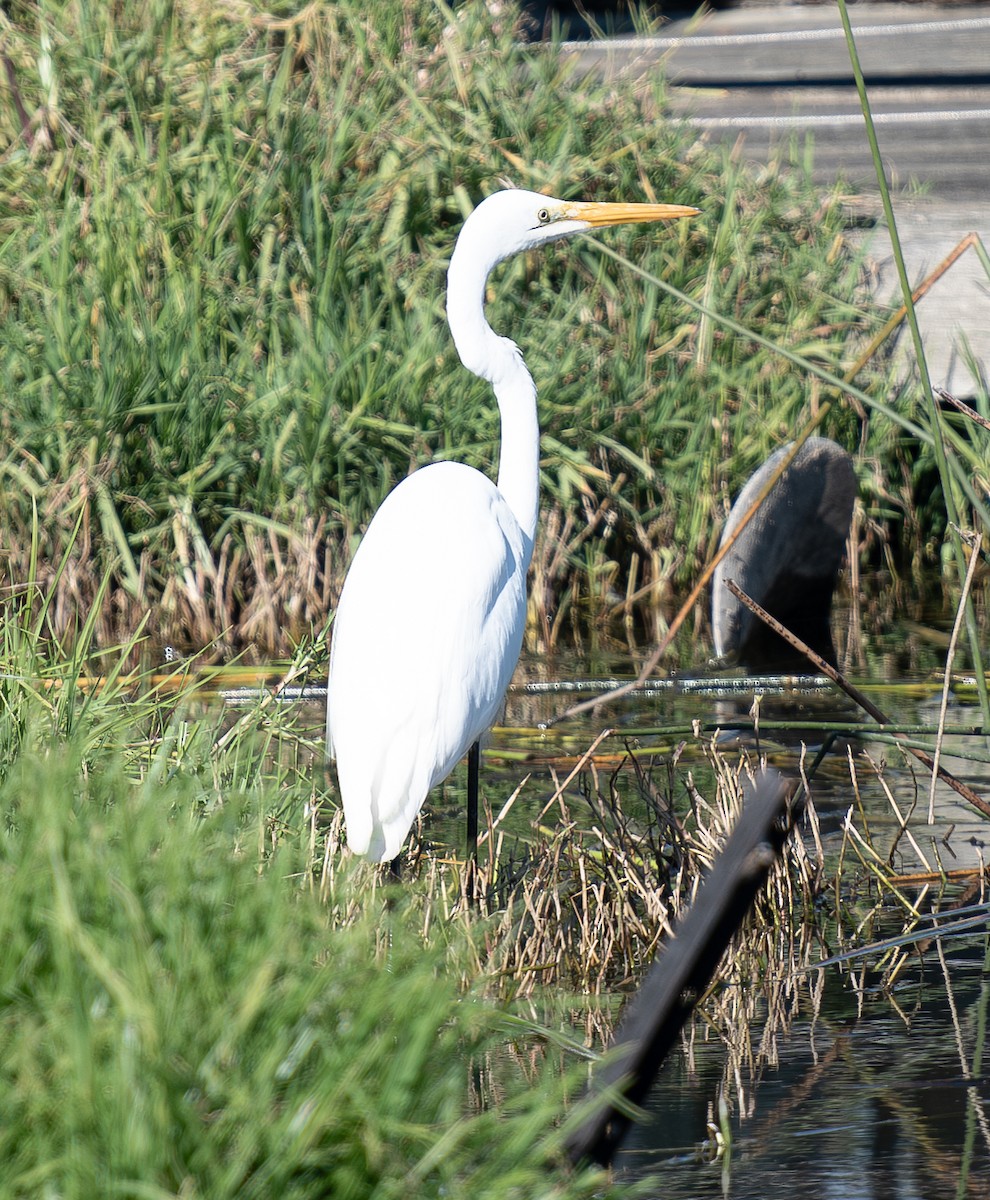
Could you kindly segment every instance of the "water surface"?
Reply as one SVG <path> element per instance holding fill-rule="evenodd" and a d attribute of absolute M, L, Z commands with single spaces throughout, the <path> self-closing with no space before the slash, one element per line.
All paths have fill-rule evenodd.
<path fill-rule="evenodd" d="M 626 1173 L 661 1172 L 665 1199 L 716 1197 L 767 1199 L 800 1195 L 810 1200 L 925 1200 L 937 1196 L 990 1196 L 990 1084 L 981 1060 L 988 1005 L 985 928 L 912 957 L 892 988 L 881 988 L 870 970 L 856 974 L 832 968 L 792 989 L 793 1013 L 775 1021 L 769 1045 L 761 996 L 751 997 L 747 1055 L 729 1047 L 700 1019 L 681 1051 L 670 1058 L 650 1096 L 645 1123 L 634 1127 L 617 1166 Z M 757 693 L 761 720 L 863 722 L 865 717 L 839 692 L 818 682 L 723 680 L 701 670 L 553 728 L 539 728 L 604 682 L 631 677 L 637 664 L 619 655 L 591 661 L 574 658 L 524 662 L 508 700 L 504 725 L 494 731 L 484 760 L 482 792 L 494 812 L 528 775 L 505 828 L 526 831 L 558 783 L 607 726 L 615 731 L 597 748 L 603 771 L 616 771 L 629 750 L 643 751 L 646 768 L 662 771 L 676 753 L 675 794 L 688 770 L 704 785 L 705 749 L 714 728 L 695 737 L 691 723 L 727 727 L 750 714 Z M 990 826 L 946 785 L 936 785 L 933 824 L 928 824 L 928 774 L 914 758 L 864 732 L 838 741 L 811 787 L 824 847 L 834 870 L 849 809 L 878 852 L 902 872 L 979 867 L 990 854 Z M 928 673 L 937 655 L 891 642 L 857 679 L 895 722 L 933 724 L 939 717 L 940 690 Z M 735 743 L 727 730 L 721 743 L 727 755 L 765 752 L 781 770 L 796 772 L 802 740 L 815 749 L 820 735 L 764 729 Z M 431 840 L 458 848 L 463 836 L 464 776 L 461 770 L 430 799 L 425 828 Z M 946 741 L 944 763 L 978 791 L 990 794 L 990 767 L 963 756 L 973 749 L 986 753 L 988 740 L 971 734 Z M 904 887 L 909 902 L 950 904 L 966 885 Z M 951 696 L 946 718 L 949 727 L 975 726 L 979 714 L 963 693 Z M 864 890 L 862 943 L 884 934 L 884 916 Z M 731 1148 L 719 1151 L 711 1122 L 720 1095 L 727 1097 Z M 903 928 L 903 908 L 891 910 L 890 933 Z M 899 669 L 911 666 L 910 689 Z M 314 726 L 322 721 L 322 708 L 314 708 Z M 983 899 L 977 887 L 969 902 Z"/>

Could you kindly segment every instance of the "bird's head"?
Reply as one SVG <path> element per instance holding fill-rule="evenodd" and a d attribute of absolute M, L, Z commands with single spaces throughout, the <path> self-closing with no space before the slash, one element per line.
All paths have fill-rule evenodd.
<path fill-rule="evenodd" d="M 509 374 L 518 374 L 519 352 L 510 340 L 494 336 L 484 317 L 485 282 L 490 272 L 501 261 L 517 253 L 583 232 L 624 223 L 662 221 L 695 215 L 699 210 L 683 205 L 565 201 L 529 191 L 512 189 L 495 192 L 479 204 L 465 221 L 457 240 L 448 271 L 447 316 L 460 358 L 468 370 L 494 383 Z"/>
<path fill-rule="evenodd" d="M 689 206 L 675 204 L 623 203 L 567 201 L 524 190 L 509 189 L 494 193 L 481 202 L 468 218 L 462 230 L 462 237 L 476 238 L 485 246 L 491 265 L 513 254 L 582 232 L 625 223 L 645 223 L 694 216 L 699 210 Z"/>

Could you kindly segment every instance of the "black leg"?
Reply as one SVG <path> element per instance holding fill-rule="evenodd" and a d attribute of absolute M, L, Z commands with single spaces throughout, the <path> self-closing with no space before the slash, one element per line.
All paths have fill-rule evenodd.
<path fill-rule="evenodd" d="M 389 868 L 389 874 L 391 878 L 397 881 L 401 879 L 401 855 L 398 855 L 390 861 Z"/>
<path fill-rule="evenodd" d="M 477 861 L 479 793 L 480 755 L 480 742 L 475 742 L 471 747 L 468 753 L 468 784 L 467 807 L 467 856 L 470 861 Z"/>

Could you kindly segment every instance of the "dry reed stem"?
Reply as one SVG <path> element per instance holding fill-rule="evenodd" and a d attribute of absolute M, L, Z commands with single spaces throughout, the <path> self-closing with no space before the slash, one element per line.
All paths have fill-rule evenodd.
<path fill-rule="evenodd" d="M 540 996 L 548 986 L 576 989 L 590 998 L 634 986 L 695 894 L 701 875 L 710 867 L 737 819 L 746 782 L 759 767 L 743 755 L 733 764 L 710 742 L 704 750 L 714 778 L 712 795 L 704 796 L 695 788 L 693 818 L 688 822 L 675 817 L 671 778 L 664 769 L 657 781 L 643 764 L 631 762 L 627 775 L 635 784 L 635 805 L 617 789 L 614 774 L 603 779 L 593 769 L 591 756 L 600 734 L 583 757 L 586 767 L 555 783 L 539 807 L 528 839 L 502 839 L 490 808 L 470 896 L 469 873 L 460 859 L 437 856 L 421 845 L 404 871 L 403 887 L 417 890 L 425 937 L 442 921 L 464 921 L 478 930 L 478 970 L 495 990 L 518 1001 Z M 779 1012 L 794 1011 L 794 989 L 807 986 L 796 970 L 811 945 L 810 937 L 795 933 L 824 876 L 811 848 L 794 839 L 715 982 L 710 999 L 731 1008 L 741 1029 L 747 1003 L 723 996 L 727 981 L 740 982 L 769 961 L 782 965 L 773 986 L 780 989 Z M 322 896 L 331 902 L 342 849 L 339 821 L 311 853 Z M 805 950 L 792 940 L 804 936 Z M 748 1051 L 739 1062 L 755 1061 Z"/>
<path fill-rule="evenodd" d="M 965 616 L 966 605 L 976 570 L 981 558 L 982 535 L 977 532 L 957 530 L 961 539 L 970 548 L 970 558 L 957 608 L 945 661 L 943 686 L 940 702 L 937 734 L 929 787 L 928 824 L 934 824 L 935 814 L 935 794 L 944 737 L 944 728 L 947 709 L 952 667 L 956 646 Z"/>
<path fill-rule="evenodd" d="M 148 637 L 156 648 L 171 643 L 185 656 L 208 650 L 213 659 L 241 652 L 257 662 L 290 654 L 296 642 L 324 626 L 343 578 L 343 553 L 331 546 L 326 517 L 302 517 L 290 528 L 244 526 L 238 538 L 228 532 L 217 547 L 208 544 L 189 505 L 174 501 L 167 546 L 143 549 L 135 558 L 136 578 L 129 583 L 120 564 L 92 529 L 97 519 L 86 484 L 75 479 L 80 488 L 71 507 L 59 492 L 39 515 L 40 530 L 8 525 L 4 531 L 5 553 L 0 561 L 0 594 L 20 595 L 31 585 L 47 605 L 47 631 L 60 642 L 71 644 L 84 616 L 99 604 L 93 639 L 98 647 L 128 642 L 143 622 L 148 622 Z M 109 568 L 110 585 L 101 596 L 101 583 Z M 84 509 L 76 531 L 80 502 Z"/>

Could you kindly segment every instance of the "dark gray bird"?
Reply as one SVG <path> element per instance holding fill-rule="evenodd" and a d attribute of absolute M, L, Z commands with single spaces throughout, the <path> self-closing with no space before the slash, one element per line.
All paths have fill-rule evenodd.
<path fill-rule="evenodd" d="M 807 660 L 745 608 L 724 585 L 730 579 L 827 661 L 837 665 L 830 625 L 832 599 L 847 540 L 858 486 L 851 457 L 845 450 L 827 438 L 810 437 L 713 574 L 712 621 L 716 656 L 735 658 L 753 672 L 770 673 L 807 669 Z M 790 447 L 781 447 L 754 473 L 734 503 L 721 539 L 725 543 Z"/>

